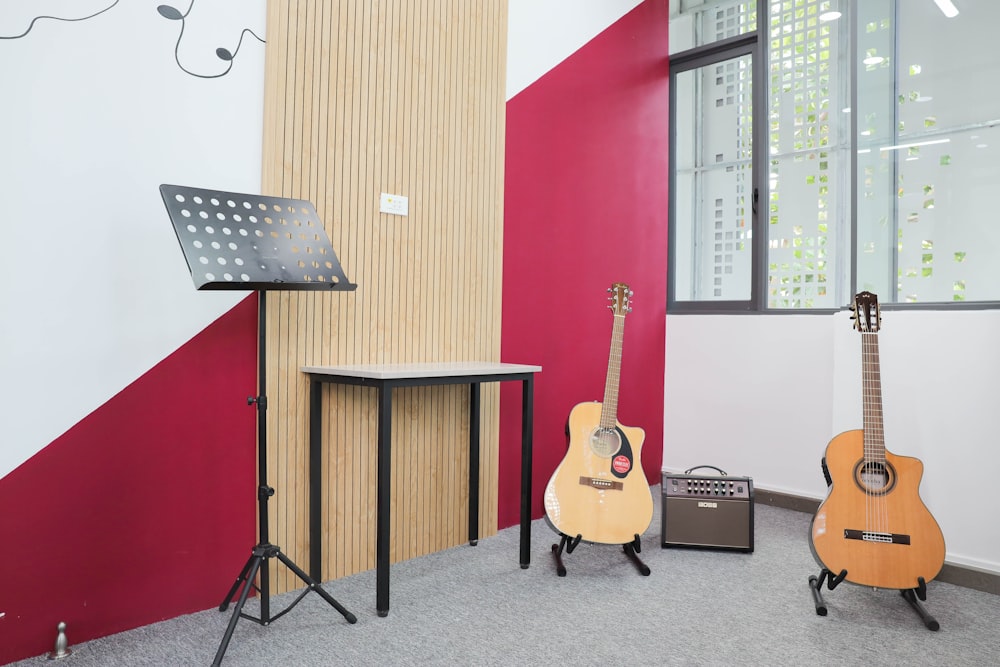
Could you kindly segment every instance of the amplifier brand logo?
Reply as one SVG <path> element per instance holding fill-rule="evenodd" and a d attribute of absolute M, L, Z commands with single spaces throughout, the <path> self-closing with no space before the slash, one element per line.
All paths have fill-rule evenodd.
<path fill-rule="evenodd" d="M 698 501 L 698 508 L 717 508 L 718 504 L 716 502 Z"/>

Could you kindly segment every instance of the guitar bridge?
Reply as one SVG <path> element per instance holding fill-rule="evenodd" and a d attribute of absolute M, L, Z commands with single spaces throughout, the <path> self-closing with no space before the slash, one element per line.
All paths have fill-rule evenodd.
<path fill-rule="evenodd" d="M 580 485 L 588 486 L 599 489 L 622 490 L 625 485 L 621 482 L 601 478 L 596 478 L 583 476 L 579 476 L 579 481 Z"/>
<path fill-rule="evenodd" d="M 845 539 L 851 539 L 881 543 L 910 545 L 910 535 L 871 531 L 866 531 L 850 529 L 845 529 L 844 534 Z"/>

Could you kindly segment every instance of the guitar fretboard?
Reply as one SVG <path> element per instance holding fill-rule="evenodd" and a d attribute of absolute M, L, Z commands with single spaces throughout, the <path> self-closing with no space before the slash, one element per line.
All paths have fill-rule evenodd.
<path fill-rule="evenodd" d="M 616 427 L 617 421 L 617 409 L 621 364 L 621 357 L 625 314 L 615 314 L 612 335 L 605 389 L 600 421 L 600 427 L 606 429 L 612 429 Z"/>
<path fill-rule="evenodd" d="M 864 448 L 864 458 L 866 462 L 886 463 L 885 453 L 879 355 L 878 339 L 876 333 L 862 333 L 863 428 Z"/>

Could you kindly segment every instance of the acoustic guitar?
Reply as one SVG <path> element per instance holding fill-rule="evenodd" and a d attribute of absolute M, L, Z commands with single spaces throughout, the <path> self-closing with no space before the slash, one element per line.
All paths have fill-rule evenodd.
<path fill-rule="evenodd" d="M 886 450 L 884 442 L 878 339 L 880 313 L 876 295 L 861 291 L 854 300 L 854 326 L 862 336 L 863 429 L 848 431 L 834 437 L 828 445 L 824 461 L 830 485 L 828 495 L 818 509 L 811 524 L 811 548 L 817 561 L 835 576 L 846 570 L 845 580 L 870 587 L 902 590 L 920 588 L 920 579 L 927 583 L 939 574 L 944 562 L 945 543 L 939 526 L 920 498 L 918 490 L 924 466 L 919 459 L 895 455 Z"/>
<path fill-rule="evenodd" d="M 603 402 L 578 403 L 570 412 L 568 423 L 569 445 L 566 455 L 551 477 L 544 493 L 544 503 L 548 520 L 559 532 L 572 538 L 578 536 L 589 542 L 624 545 L 632 542 L 650 526 L 653 510 L 652 494 L 641 465 L 641 449 L 645 434 L 641 428 L 624 426 L 617 421 L 617 411 L 625 314 L 631 311 L 630 300 L 632 293 L 627 285 L 615 282 L 609 290 L 614 321 Z"/>

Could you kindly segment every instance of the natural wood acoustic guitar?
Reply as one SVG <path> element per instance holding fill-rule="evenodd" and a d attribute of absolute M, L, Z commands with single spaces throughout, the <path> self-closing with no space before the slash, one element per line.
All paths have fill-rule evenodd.
<path fill-rule="evenodd" d="M 894 455 L 886 450 L 884 442 L 878 339 L 880 313 L 876 295 L 861 291 L 854 300 L 854 326 L 862 335 L 863 429 L 844 432 L 833 439 L 826 449 L 825 463 L 830 484 L 828 495 L 818 509 L 811 524 L 811 548 L 818 562 L 835 576 L 846 570 L 845 581 L 870 587 L 902 590 L 922 587 L 920 579 L 927 583 L 939 574 L 944 562 L 945 546 L 941 529 L 918 495 L 918 490 L 923 472 L 923 463 L 915 458 Z"/>
<path fill-rule="evenodd" d="M 568 422 L 569 445 L 567 453 L 549 481 L 544 494 L 544 503 L 548 519 L 556 530 L 571 538 L 580 537 L 590 543 L 630 544 L 650 526 L 653 510 L 652 494 L 641 465 L 641 449 L 645 434 L 641 428 L 624 426 L 617 421 L 617 411 L 625 315 L 630 311 L 631 290 L 624 283 L 615 283 L 609 290 L 614 321 L 603 402 L 587 402 L 578 404 L 571 410 Z"/>

